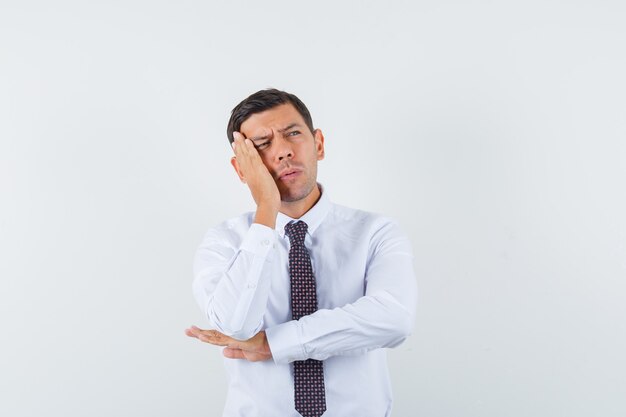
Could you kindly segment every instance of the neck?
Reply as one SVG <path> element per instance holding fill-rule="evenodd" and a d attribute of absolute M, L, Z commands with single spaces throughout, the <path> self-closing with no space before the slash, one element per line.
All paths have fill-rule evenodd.
<path fill-rule="evenodd" d="M 317 183 L 311 193 L 304 198 L 300 200 L 291 202 L 282 202 L 281 205 L 280 212 L 294 219 L 297 219 L 301 217 L 313 207 L 317 202 L 321 196 L 321 192 Z"/>

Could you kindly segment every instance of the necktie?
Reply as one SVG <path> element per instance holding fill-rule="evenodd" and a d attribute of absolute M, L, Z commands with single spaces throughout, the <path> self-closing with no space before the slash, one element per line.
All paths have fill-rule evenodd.
<path fill-rule="evenodd" d="M 317 309 L 316 285 L 309 254 L 305 246 L 304 241 L 308 226 L 304 221 L 288 223 L 285 227 L 285 231 L 290 240 L 289 263 L 291 282 L 292 317 L 296 321 L 302 317 L 314 313 Z M 324 381 L 323 362 L 312 359 L 293 362 L 294 370 L 294 389 L 295 409 L 304 417 L 320 417 L 326 409 Z"/>

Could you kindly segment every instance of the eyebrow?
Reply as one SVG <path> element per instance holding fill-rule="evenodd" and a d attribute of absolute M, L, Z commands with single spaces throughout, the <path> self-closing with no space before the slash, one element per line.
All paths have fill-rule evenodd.
<path fill-rule="evenodd" d="M 280 129 L 278 129 L 278 132 L 282 133 L 295 127 L 302 127 L 297 123 L 292 123 L 290 124 L 284 128 Z M 268 139 L 271 135 L 262 135 L 264 136 L 253 137 L 249 139 L 253 141 L 253 142 L 257 142 L 256 141 Z"/>

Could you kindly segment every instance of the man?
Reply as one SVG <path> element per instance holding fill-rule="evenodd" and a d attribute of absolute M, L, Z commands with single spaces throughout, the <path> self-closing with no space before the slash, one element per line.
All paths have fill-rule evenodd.
<path fill-rule="evenodd" d="M 384 348 L 398 346 L 409 334 L 414 322 L 416 302 L 416 288 L 410 243 L 395 223 L 381 216 L 337 205 L 330 201 L 327 189 L 317 182 L 317 163 L 324 158 L 324 137 L 320 129 L 314 129 L 309 110 L 295 95 L 269 88 L 252 94 L 233 109 L 227 132 L 235 154 L 230 161 L 241 181 L 247 184 L 257 207 L 256 211 L 231 219 L 208 231 L 197 252 L 194 264 L 193 294 L 210 323 L 211 330 L 203 330 L 194 326 L 186 330 L 186 335 L 222 347 L 230 383 L 223 417 L 294 417 L 298 416 L 353 417 L 383 417 L 391 414 L 392 398 Z"/>

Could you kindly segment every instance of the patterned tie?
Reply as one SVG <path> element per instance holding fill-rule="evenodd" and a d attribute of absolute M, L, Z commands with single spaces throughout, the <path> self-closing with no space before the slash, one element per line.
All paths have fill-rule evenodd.
<path fill-rule="evenodd" d="M 302 317 L 314 313 L 317 309 L 316 284 L 313 274 L 310 257 L 304 243 L 305 236 L 307 231 L 307 224 L 302 221 L 285 225 L 285 231 L 290 240 L 289 263 L 291 282 L 292 318 L 297 321 Z M 308 359 L 306 360 L 293 362 L 294 367 L 295 409 L 304 417 L 320 417 L 326 410 L 323 365 L 323 361 Z"/>

